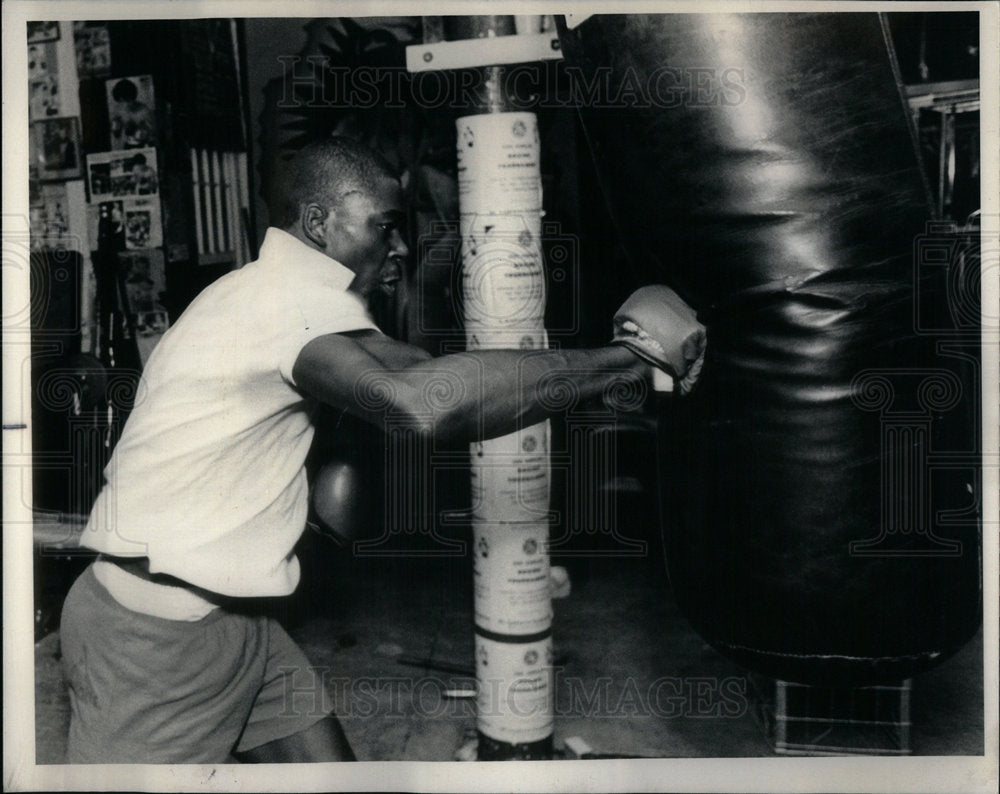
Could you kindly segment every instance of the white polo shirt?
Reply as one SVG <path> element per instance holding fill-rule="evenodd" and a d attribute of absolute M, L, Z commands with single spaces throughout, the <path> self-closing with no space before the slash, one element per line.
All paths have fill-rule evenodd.
<path fill-rule="evenodd" d="M 317 403 L 295 388 L 291 371 L 301 349 L 310 340 L 323 334 L 376 328 L 362 300 L 346 290 L 355 273 L 283 231 L 269 227 L 258 260 L 217 280 L 198 296 L 156 346 L 142 375 L 134 407 L 105 471 L 106 483 L 94 505 L 81 544 L 112 555 L 149 557 L 150 571 L 167 573 L 204 589 L 230 596 L 289 595 L 297 586 L 301 570 L 292 549 L 305 527 L 308 507 L 308 489 L 304 463 L 314 432 L 311 415 Z"/>

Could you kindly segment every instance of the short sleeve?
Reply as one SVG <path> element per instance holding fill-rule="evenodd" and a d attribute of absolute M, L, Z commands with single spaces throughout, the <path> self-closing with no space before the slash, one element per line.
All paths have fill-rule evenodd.
<path fill-rule="evenodd" d="M 277 340 L 278 371 L 285 380 L 294 385 L 292 373 L 296 361 L 302 349 L 313 339 L 328 334 L 368 329 L 378 330 L 363 301 L 353 293 L 325 288 L 320 288 L 308 294 L 301 295 L 288 309 L 283 331 Z"/>

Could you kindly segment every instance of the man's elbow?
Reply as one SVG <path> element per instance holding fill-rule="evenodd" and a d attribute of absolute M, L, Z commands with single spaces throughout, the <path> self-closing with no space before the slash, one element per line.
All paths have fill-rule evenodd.
<path fill-rule="evenodd" d="M 434 440 L 436 433 L 437 423 L 433 417 L 423 415 L 421 416 L 408 416 L 405 426 L 407 430 L 414 436 L 428 443 Z"/>
<path fill-rule="evenodd" d="M 469 443 L 477 439 L 481 434 L 476 432 L 461 412 L 437 411 L 433 413 L 400 411 L 390 418 L 388 423 L 405 431 L 414 437 L 437 446 L 449 446 L 454 444 Z"/>
<path fill-rule="evenodd" d="M 404 433 L 411 437 L 429 443 L 437 437 L 440 425 L 438 418 L 425 412 L 409 410 L 405 407 L 397 405 L 382 414 L 377 421 L 388 432 Z"/>

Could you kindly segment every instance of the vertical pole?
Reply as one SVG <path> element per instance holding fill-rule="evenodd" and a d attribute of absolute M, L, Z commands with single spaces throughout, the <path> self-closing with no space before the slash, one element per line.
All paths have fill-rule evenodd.
<path fill-rule="evenodd" d="M 199 164 L 199 153 L 194 149 L 190 149 L 192 185 L 193 187 L 194 209 L 195 225 L 196 229 L 197 251 L 199 255 L 205 253 L 204 236 L 202 225 L 202 199 L 203 181 Z"/>
<path fill-rule="evenodd" d="M 222 182 L 223 178 L 220 159 L 220 154 L 217 150 L 210 153 L 210 161 L 209 170 L 213 195 L 214 225 L 213 231 L 215 244 L 214 252 L 222 252 L 226 250 L 225 237 L 225 228 L 222 203 L 223 199 L 223 187 Z"/>
<path fill-rule="evenodd" d="M 938 218 L 945 218 L 946 175 L 948 148 L 948 113 L 942 110 L 941 117 L 938 163 Z"/>
<path fill-rule="evenodd" d="M 548 513 L 550 482 L 549 424 L 542 422 L 508 435 L 471 445 L 474 553 L 474 581 L 478 754 L 480 760 L 551 758 L 554 715 L 548 545 L 549 535 Z M 545 283 L 541 252 L 541 185 L 537 120 L 533 113 L 507 112 L 500 67 L 487 67 L 479 114 L 458 118 L 458 161 L 463 263 L 463 294 L 467 349 L 495 348 L 544 349 L 548 343 L 544 325 Z"/>

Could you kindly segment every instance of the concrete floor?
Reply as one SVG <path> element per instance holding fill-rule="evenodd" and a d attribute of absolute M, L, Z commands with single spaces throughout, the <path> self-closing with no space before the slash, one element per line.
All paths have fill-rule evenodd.
<path fill-rule="evenodd" d="M 324 670 L 350 740 L 360 760 L 450 760 L 475 725 L 474 700 L 445 698 L 442 691 L 472 684 L 471 577 L 469 560 L 458 558 L 353 558 L 317 536 L 306 540 L 306 577 L 298 594 L 275 608 L 314 665 Z M 573 590 L 568 599 L 555 602 L 554 638 L 558 672 L 555 741 L 559 750 L 567 737 L 580 736 L 599 754 L 666 757 L 748 757 L 773 755 L 746 672 L 705 645 L 679 614 L 665 581 L 662 563 L 654 554 L 644 558 L 589 558 L 569 561 Z M 911 748 L 916 755 L 982 755 L 983 747 L 982 636 L 949 660 L 913 682 Z M 58 658 L 58 634 L 55 630 L 36 644 L 36 727 L 38 763 L 61 763 L 64 757 L 69 704 Z M 402 665 L 396 658 L 400 653 L 469 668 L 470 675 Z"/>

